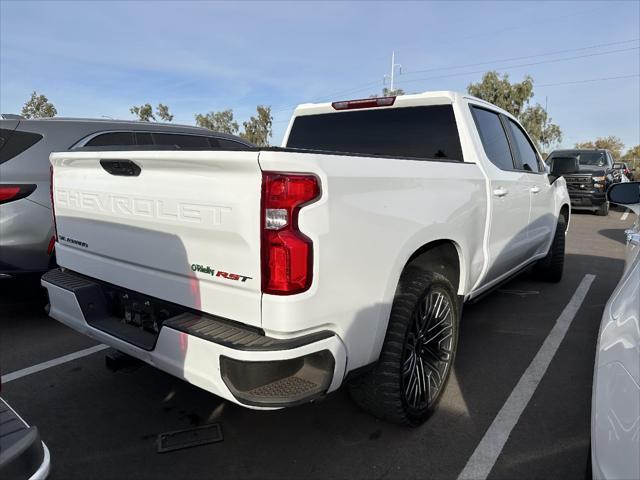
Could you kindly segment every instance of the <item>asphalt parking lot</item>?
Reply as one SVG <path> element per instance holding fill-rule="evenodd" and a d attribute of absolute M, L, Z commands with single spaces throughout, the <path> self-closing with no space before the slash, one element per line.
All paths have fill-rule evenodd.
<path fill-rule="evenodd" d="M 105 350 L 34 372 L 24 369 L 94 346 L 95 342 L 46 317 L 41 293 L 23 283 L 0 283 L 0 367 L 5 375 L 20 371 L 24 375 L 3 384 L 2 395 L 30 423 L 38 426 L 52 456 L 51 479 L 192 478 L 368 478 L 457 478 L 475 453 L 489 440 L 483 439 L 498 416 L 502 420 L 504 406 L 586 276 L 595 275 L 548 367 L 520 416 L 512 418 L 514 425 L 488 476 L 492 479 L 535 478 L 585 478 L 589 440 L 591 388 L 596 338 L 603 309 L 622 272 L 624 255 L 624 229 L 633 223 L 635 216 L 613 209 L 607 218 L 574 211 L 568 237 L 564 280 L 560 284 L 541 284 L 525 273 L 475 304 L 465 306 L 458 354 L 453 375 L 437 412 L 419 429 L 406 429 L 383 423 L 358 410 L 344 388 L 320 402 L 286 410 L 263 412 L 243 409 L 144 364 L 115 372 L 105 369 Z M 224 436 L 223 442 L 160 454 L 156 450 L 157 434 L 220 421 Z"/>

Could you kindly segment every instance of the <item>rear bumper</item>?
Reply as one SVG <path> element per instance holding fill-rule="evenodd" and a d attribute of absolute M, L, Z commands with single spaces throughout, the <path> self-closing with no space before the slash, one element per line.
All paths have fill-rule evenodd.
<path fill-rule="evenodd" d="M 55 269 L 42 276 L 42 284 L 48 291 L 50 302 L 50 316 L 72 328 L 116 349 L 235 403 L 253 408 L 280 408 L 310 401 L 338 388 L 344 379 L 346 364 L 346 352 L 343 342 L 332 332 L 323 332 L 279 338 L 269 337 L 258 331 L 239 324 L 186 311 L 165 321 L 152 342 L 141 338 L 128 325 L 103 313 L 100 303 L 99 282 L 66 270 Z"/>
<path fill-rule="evenodd" d="M 39 480 L 47 478 L 50 468 L 50 456 L 46 445 L 42 442 L 37 428 L 30 426 L 0 397 L 0 478 Z"/>

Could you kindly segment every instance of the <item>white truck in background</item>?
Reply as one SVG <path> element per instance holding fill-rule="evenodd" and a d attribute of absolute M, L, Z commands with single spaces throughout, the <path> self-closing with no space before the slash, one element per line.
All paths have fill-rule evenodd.
<path fill-rule="evenodd" d="M 52 192 L 57 232 L 56 254 L 60 268 L 43 275 L 42 284 L 48 290 L 51 316 L 82 333 L 235 403 L 254 408 L 278 408 L 312 401 L 348 383 L 355 402 L 380 418 L 406 425 L 420 425 L 435 407 L 447 381 L 456 352 L 459 322 L 463 303 L 480 296 L 531 265 L 543 280 L 559 281 L 562 275 L 565 233 L 569 222 L 570 202 L 564 179 L 549 173 L 525 131 L 510 114 L 484 101 L 454 92 L 430 93 L 298 106 L 292 118 L 281 148 L 248 149 L 244 151 L 81 151 L 52 153 Z"/>

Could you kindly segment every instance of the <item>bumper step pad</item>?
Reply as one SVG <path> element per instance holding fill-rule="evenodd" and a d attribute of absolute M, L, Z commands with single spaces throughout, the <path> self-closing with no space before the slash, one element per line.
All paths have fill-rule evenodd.
<path fill-rule="evenodd" d="M 29 478 L 38 470 L 44 459 L 44 448 L 37 428 L 26 425 L 22 419 L 0 398 L 0 479 Z"/>
<path fill-rule="evenodd" d="M 164 321 L 162 327 L 168 327 L 208 341 L 238 350 L 249 351 L 277 351 L 293 349 L 331 337 L 335 334 L 329 331 L 323 331 L 288 339 L 279 339 L 266 336 L 262 330 L 219 317 L 192 312 L 178 305 L 172 304 L 175 309 L 183 312 Z M 74 293 L 85 316 L 87 323 L 99 329 L 147 350 L 153 350 L 158 336 L 121 323 L 121 319 L 109 316 L 105 309 L 101 285 L 109 285 L 68 270 L 55 269 L 46 273 L 41 280 Z M 131 292 L 140 295 L 145 295 L 138 292 Z"/>

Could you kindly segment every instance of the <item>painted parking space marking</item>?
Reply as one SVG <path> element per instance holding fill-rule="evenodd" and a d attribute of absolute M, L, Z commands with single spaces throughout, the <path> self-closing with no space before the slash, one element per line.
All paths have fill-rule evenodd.
<path fill-rule="evenodd" d="M 588 273 L 583 278 L 569 302 L 560 315 L 537 353 L 511 393 L 509 397 L 495 418 L 458 477 L 458 480 L 465 480 L 469 479 L 480 480 L 486 479 L 491 471 L 510 435 L 544 375 L 567 332 L 576 314 L 580 308 L 596 276 Z"/>
<path fill-rule="evenodd" d="M 9 382 L 56 366 L 96 353 L 109 348 L 108 346 L 102 344 L 71 353 L 48 361 L 3 375 L 1 380 L 3 385 Z"/>

